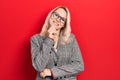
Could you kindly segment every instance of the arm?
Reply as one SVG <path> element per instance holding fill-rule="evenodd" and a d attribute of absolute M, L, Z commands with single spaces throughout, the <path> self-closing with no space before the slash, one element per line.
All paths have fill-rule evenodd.
<path fill-rule="evenodd" d="M 46 66 L 47 63 L 49 59 L 51 48 L 53 47 L 54 43 L 55 42 L 51 39 L 47 37 L 44 39 L 42 39 L 44 38 L 39 35 L 37 35 L 30 38 L 32 39 L 30 39 L 31 45 L 31 52 L 32 60 L 32 64 L 35 69 L 40 72 L 43 71 Z"/>
<path fill-rule="evenodd" d="M 73 54 L 71 58 L 71 63 L 69 64 L 58 67 L 58 66 L 53 67 L 51 70 L 53 74 L 54 78 L 65 76 L 67 76 L 74 75 L 83 71 L 84 69 L 84 65 L 81 53 L 77 42 L 74 36 L 73 37 L 73 49 L 72 47 Z"/>

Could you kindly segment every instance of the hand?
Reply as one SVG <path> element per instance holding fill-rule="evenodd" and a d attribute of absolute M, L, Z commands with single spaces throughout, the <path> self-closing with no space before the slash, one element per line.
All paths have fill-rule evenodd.
<path fill-rule="evenodd" d="M 55 41 L 57 41 L 57 29 L 56 31 L 55 26 L 53 26 L 49 28 L 48 31 L 48 37 L 54 40 Z"/>
<path fill-rule="evenodd" d="M 51 76 L 51 70 L 49 69 L 44 69 L 43 72 L 40 73 L 40 75 L 43 79 L 44 78 L 47 76 Z"/>

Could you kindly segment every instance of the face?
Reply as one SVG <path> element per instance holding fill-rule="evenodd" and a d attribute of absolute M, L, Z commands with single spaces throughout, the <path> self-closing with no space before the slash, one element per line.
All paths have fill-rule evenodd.
<path fill-rule="evenodd" d="M 50 25 L 55 27 L 57 29 L 62 29 L 60 28 L 64 27 L 65 21 L 66 23 L 66 18 L 67 14 L 65 10 L 61 8 L 58 9 L 52 13 L 50 18 L 49 21 Z"/>

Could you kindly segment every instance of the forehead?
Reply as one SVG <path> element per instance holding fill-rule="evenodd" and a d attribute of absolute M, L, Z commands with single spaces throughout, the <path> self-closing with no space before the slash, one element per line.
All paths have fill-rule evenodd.
<path fill-rule="evenodd" d="M 57 13 L 62 17 L 66 18 L 67 14 L 65 10 L 61 8 L 58 8 L 58 9 L 54 11 Z"/>

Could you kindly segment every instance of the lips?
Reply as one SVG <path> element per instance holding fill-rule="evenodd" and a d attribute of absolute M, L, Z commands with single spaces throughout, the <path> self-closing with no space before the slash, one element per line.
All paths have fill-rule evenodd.
<path fill-rule="evenodd" d="M 59 24 L 57 22 L 53 21 L 53 23 L 55 26 L 59 26 Z"/>

